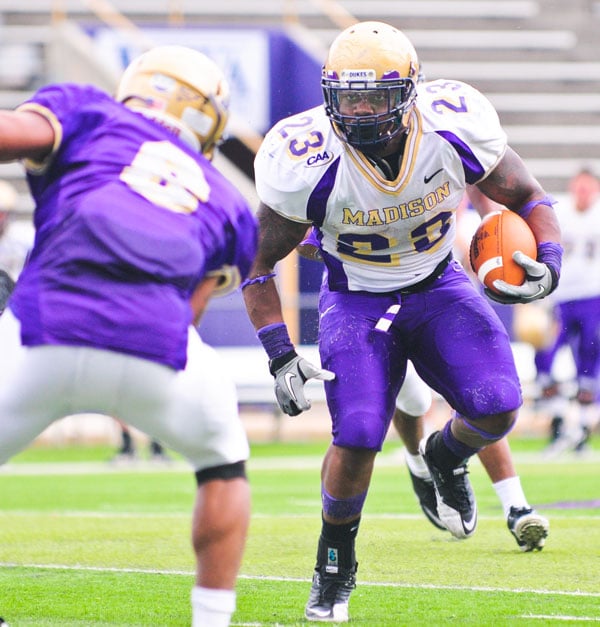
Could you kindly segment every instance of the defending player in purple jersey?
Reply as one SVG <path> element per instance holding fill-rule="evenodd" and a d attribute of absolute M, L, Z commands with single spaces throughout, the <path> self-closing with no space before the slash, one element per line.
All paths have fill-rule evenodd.
<path fill-rule="evenodd" d="M 213 349 L 203 343 L 194 326 L 210 297 L 236 288 L 248 274 L 257 246 L 257 222 L 246 202 L 210 162 L 227 122 L 229 88 L 219 68 L 205 55 L 183 46 L 160 46 L 143 54 L 124 71 L 115 99 L 92 86 L 70 84 L 48 85 L 14 111 L 0 111 L 0 161 L 23 160 L 35 206 L 34 221 L 36 233 L 33 249 L 0 322 L 0 465 L 26 446 L 52 422 L 66 415 L 88 412 L 107 414 L 135 427 L 184 456 L 194 468 L 198 489 L 191 534 L 198 567 L 191 600 L 194 626 L 227 626 L 235 606 L 235 585 L 245 543 L 250 511 L 250 496 L 244 467 L 250 450 L 238 413 L 235 386 Z"/>
<path fill-rule="evenodd" d="M 246 276 L 254 252 L 255 222 L 240 194 L 207 159 L 156 122 L 128 108 L 92 86 L 58 85 L 42 89 L 18 110 L 35 111 L 53 121 L 60 135 L 60 146 L 42 168 L 29 167 L 27 177 L 36 205 L 34 220 L 37 233 L 35 246 L 11 301 L 11 310 L 21 322 L 24 345 L 55 344 L 84 345 L 124 352 L 181 369 L 185 365 L 188 328 L 192 319 L 188 301 L 195 286 L 205 274 L 223 269 Z"/>
<path fill-rule="evenodd" d="M 459 81 L 442 79 L 418 84 L 419 62 L 411 42 L 392 25 L 365 21 L 347 28 L 333 42 L 322 72 L 323 105 L 279 121 L 267 134 L 255 161 L 257 191 L 261 201 L 259 250 L 244 291 L 248 312 L 269 357 L 277 399 L 284 412 L 294 416 L 310 408 L 302 387 L 308 378 L 323 379 L 332 423 L 332 441 L 322 465 L 322 522 L 313 581 L 304 616 L 310 621 L 347 622 L 349 598 L 356 579 L 355 542 L 377 452 L 382 448 L 409 358 L 422 379 L 446 399 L 457 413 L 444 427 L 419 445 L 434 483 L 438 513 L 442 524 L 458 539 L 474 534 L 478 511 L 467 474 L 467 460 L 481 449 L 505 436 L 513 426 L 522 397 L 508 335 L 494 310 L 452 256 L 456 230 L 456 212 L 468 185 L 475 185 L 488 197 L 525 217 L 538 242 L 537 260 L 518 253 L 515 261 L 524 267 L 527 277 L 522 286 L 497 285 L 501 303 L 526 302 L 548 295 L 558 284 L 561 254 L 557 221 L 550 200 L 505 139 L 497 114 L 487 99 L 473 87 Z M 287 332 L 275 281 L 274 265 L 302 241 L 309 225 L 314 225 L 326 272 L 319 300 L 319 345 L 321 368 L 297 354 Z"/>

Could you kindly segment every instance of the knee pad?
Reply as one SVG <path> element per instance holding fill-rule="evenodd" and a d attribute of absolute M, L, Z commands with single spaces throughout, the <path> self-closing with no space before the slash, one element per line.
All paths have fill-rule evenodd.
<path fill-rule="evenodd" d="M 395 403 L 396 408 L 405 414 L 415 417 L 420 417 L 429 411 L 432 403 L 432 392 L 428 385 L 420 378 L 410 361 L 408 365 L 405 378 Z"/>

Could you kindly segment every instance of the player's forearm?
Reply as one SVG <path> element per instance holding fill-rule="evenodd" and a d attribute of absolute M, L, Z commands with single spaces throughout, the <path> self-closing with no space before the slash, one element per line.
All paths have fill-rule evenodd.
<path fill-rule="evenodd" d="M 560 242 L 561 238 L 560 227 L 553 208 L 545 205 L 537 205 L 530 213 L 526 220 L 534 234 L 538 243 L 545 242 Z"/>
<path fill-rule="evenodd" d="M 55 138 L 54 130 L 48 121 L 40 115 L 32 112 L 20 112 L 0 110 L 0 160 L 5 162 L 27 158 L 40 161 L 49 154 L 53 146 Z"/>
<path fill-rule="evenodd" d="M 190 304 L 193 314 L 193 321 L 196 326 L 199 324 L 202 317 L 218 281 L 218 277 L 208 277 L 201 281 L 194 291 L 190 300 Z"/>
<path fill-rule="evenodd" d="M 243 294 L 248 314 L 253 326 L 257 330 L 271 324 L 279 323 L 283 322 L 283 317 L 281 303 L 279 295 L 274 278 L 274 273 L 266 272 L 261 274 L 254 271 L 249 279 L 243 289 Z"/>

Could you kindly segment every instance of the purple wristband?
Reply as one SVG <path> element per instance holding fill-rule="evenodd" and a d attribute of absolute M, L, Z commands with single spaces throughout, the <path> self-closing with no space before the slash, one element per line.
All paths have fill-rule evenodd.
<path fill-rule="evenodd" d="M 563 249 L 560 244 L 553 242 L 543 242 L 537 245 L 537 261 L 546 264 L 551 270 L 553 281 L 552 290 L 557 286 L 560 275 L 562 259 Z"/>
<path fill-rule="evenodd" d="M 527 203 L 519 209 L 516 213 L 518 213 L 522 218 L 526 219 L 534 208 L 538 205 L 545 205 L 551 207 L 557 202 L 552 196 L 547 195 L 542 198 L 533 200 Z"/>
<path fill-rule="evenodd" d="M 263 327 L 257 331 L 257 336 L 267 353 L 270 361 L 294 350 L 294 346 L 290 340 L 287 328 L 284 323 L 274 323 Z"/>
<path fill-rule="evenodd" d="M 244 289 L 250 285 L 257 284 L 263 284 L 267 281 L 276 277 L 276 273 L 273 272 L 266 275 L 262 275 L 251 279 L 247 279 L 241 283 L 241 289 Z"/>

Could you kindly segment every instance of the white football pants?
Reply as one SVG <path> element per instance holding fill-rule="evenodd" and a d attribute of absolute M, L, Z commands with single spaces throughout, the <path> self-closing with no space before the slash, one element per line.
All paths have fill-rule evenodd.
<path fill-rule="evenodd" d="M 184 456 L 196 470 L 247 460 L 249 453 L 248 443 L 238 412 L 236 389 L 216 351 L 202 341 L 195 329 L 189 328 L 187 366 L 183 371 L 177 371 L 154 362 L 115 352 L 96 348 L 46 345 L 35 347 L 22 347 L 20 337 L 20 324 L 8 308 L 0 318 L 0 465 L 27 446 L 53 422 L 65 416 L 88 413 L 102 414 L 120 419 Z"/>

